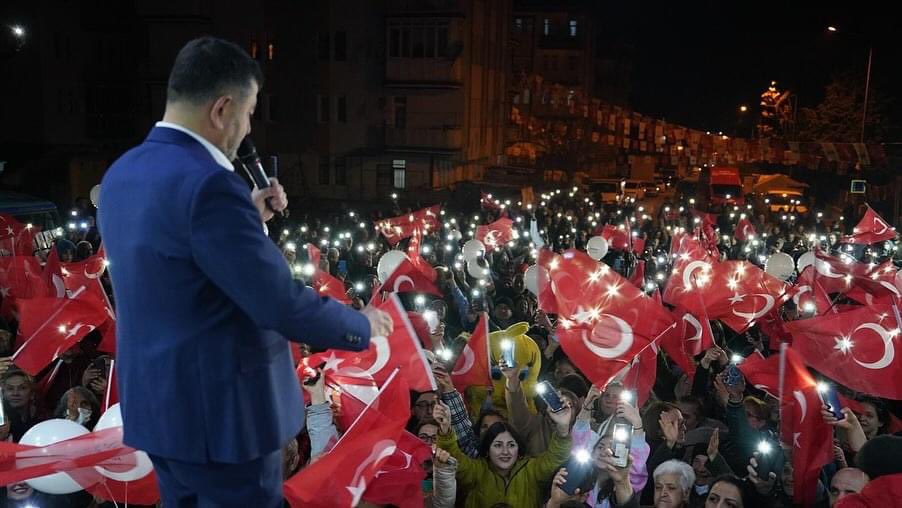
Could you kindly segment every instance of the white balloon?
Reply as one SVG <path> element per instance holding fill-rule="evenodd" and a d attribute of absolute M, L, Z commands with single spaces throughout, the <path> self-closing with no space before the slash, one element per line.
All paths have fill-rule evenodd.
<path fill-rule="evenodd" d="M 107 461 L 108 465 L 120 461 L 124 467 L 130 467 L 132 468 L 124 471 L 113 471 L 105 467 L 95 466 L 95 470 L 102 475 L 114 480 L 124 482 L 132 481 L 140 479 L 148 475 L 153 469 L 153 465 L 147 454 L 141 451 L 137 451 L 134 453 L 114 458 Z M 100 418 L 94 429 L 95 432 L 109 428 L 122 427 L 123 423 L 122 421 L 120 404 L 118 403 L 110 407 Z"/>
<path fill-rule="evenodd" d="M 469 262 L 471 260 L 476 258 L 485 253 L 485 247 L 481 241 L 474 239 L 466 241 L 462 248 L 462 252 L 465 261 Z"/>
<path fill-rule="evenodd" d="M 377 275 L 380 281 L 384 283 L 401 263 L 408 258 L 404 252 L 397 250 L 390 250 L 383 254 L 377 263 Z"/>
<path fill-rule="evenodd" d="M 816 260 L 816 257 L 813 251 L 807 251 L 800 256 L 797 261 L 797 269 L 800 274 L 806 267 L 814 264 Z"/>
<path fill-rule="evenodd" d="M 39 423 L 27 431 L 22 437 L 19 443 L 25 445 L 43 447 L 83 435 L 88 434 L 88 429 L 74 421 L 63 419 L 51 419 Z M 37 491 L 56 495 L 69 494 L 83 490 L 83 487 L 76 482 L 66 473 L 56 473 L 26 480 L 27 484 Z M 23 462 L 22 467 L 26 465 L 29 459 L 18 459 Z"/>
<path fill-rule="evenodd" d="M 486 279 L 490 277 L 490 272 L 487 266 L 480 262 L 476 259 L 466 261 L 466 268 L 469 275 L 476 279 Z"/>
<path fill-rule="evenodd" d="M 90 200 L 95 207 L 95 208 L 99 208 L 99 198 L 101 186 L 98 184 L 91 188 L 89 196 Z"/>
<path fill-rule="evenodd" d="M 787 280 L 792 274 L 794 270 L 794 262 L 791 256 L 785 253 L 779 252 L 770 256 L 765 263 L 765 272 L 781 280 Z"/>
<path fill-rule="evenodd" d="M 524 286 L 534 295 L 538 296 L 539 291 L 540 281 L 548 279 L 547 271 L 541 266 L 537 265 L 533 265 L 528 267 L 524 274 Z"/>
<path fill-rule="evenodd" d="M 597 261 L 602 259 L 607 254 L 608 248 L 608 242 L 603 236 L 593 236 L 588 241 L 586 245 L 586 251 L 591 258 Z"/>

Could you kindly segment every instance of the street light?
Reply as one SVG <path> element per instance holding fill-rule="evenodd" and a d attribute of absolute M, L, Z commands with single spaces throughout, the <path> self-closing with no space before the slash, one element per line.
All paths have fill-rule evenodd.
<path fill-rule="evenodd" d="M 743 105 L 741 107 L 740 105 L 739 111 L 743 113 L 747 112 L 748 110 L 747 106 Z"/>
<path fill-rule="evenodd" d="M 860 143 L 864 143 L 866 121 L 869 93 L 869 87 L 871 75 L 873 49 L 873 45 L 870 39 L 866 36 L 854 32 L 844 31 L 842 33 L 858 37 L 868 42 L 869 49 L 868 54 L 868 63 L 867 67 L 866 80 L 862 118 L 860 137 Z M 840 32 L 835 26 L 828 26 L 826 31 L 833 32 Z"/>

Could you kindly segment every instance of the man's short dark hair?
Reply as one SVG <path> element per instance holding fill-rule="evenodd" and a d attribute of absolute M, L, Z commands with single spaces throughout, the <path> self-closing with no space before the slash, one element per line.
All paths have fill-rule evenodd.
<path fill-rule="evenodd" d="M 252 79 L 261 87 L 263 83 L 263 75 L 258 63 L 236 44 L 220 39 L 208 36 L 192 40 L 181 49 L 176 57 L 169 77 L 167 91 L 167 102 L 178 102 L 183 101 L 195 104 L 202 104 L 236 90 L 243 96 L 247 95 Z"/>

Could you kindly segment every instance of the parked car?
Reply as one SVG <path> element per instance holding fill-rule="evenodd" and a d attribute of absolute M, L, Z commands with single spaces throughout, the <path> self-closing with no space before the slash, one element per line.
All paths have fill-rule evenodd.
<path fill-rule="evenodd" d="M 635 180 L 626 180 L 623 186 L 623 190 L 625 198 L 632 198 L 638 201 L 645 198 L 645 190 L 644 185 L 642 182 Z"/>
<path fill-rule="evenodd" d="M 621 181 L 616 179 L 607 179 L 605 180 L 594 180 L 589 183 L 589 189 L 592 194 L 597 196 L 600 201 L 606 204 L 622 202 L 623 196 Z"/>
<path fill-rule="evenodd" d="M 645 194 L 646 197 L 654 197 L 659 195 L 662 190 L 663 186 L 654 182 L 646 182 L 644 186 Z"/>
<path fill-rule="evenodd" d="M 805 214 L 808 211 L 808 207 L 801 192 L 786 190 L 784 191 L 776 191 L 770 192 L 764 195 L 764 202 L 772 213 L 777 213 L 784 212 Z"/>

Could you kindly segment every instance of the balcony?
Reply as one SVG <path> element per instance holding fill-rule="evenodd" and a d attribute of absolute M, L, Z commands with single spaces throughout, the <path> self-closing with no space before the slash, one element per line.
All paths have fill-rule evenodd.
<path fill-rule="evenodd" d="M 462 66 L 459 59 L 453 61 L 439 58 L 394 58 L 388 57 L 386 63 L 385 86 L 392 87 L 437 88 L 460 88 L 462 84 Z"/>
<path fill-rule="evenodd" d="M 385 127 L 385 144 L 387 148 L 416 151 L 456 151 L 462 148 L 462 130 L 458 127 L 411 127 L 405 128 Z"/>

